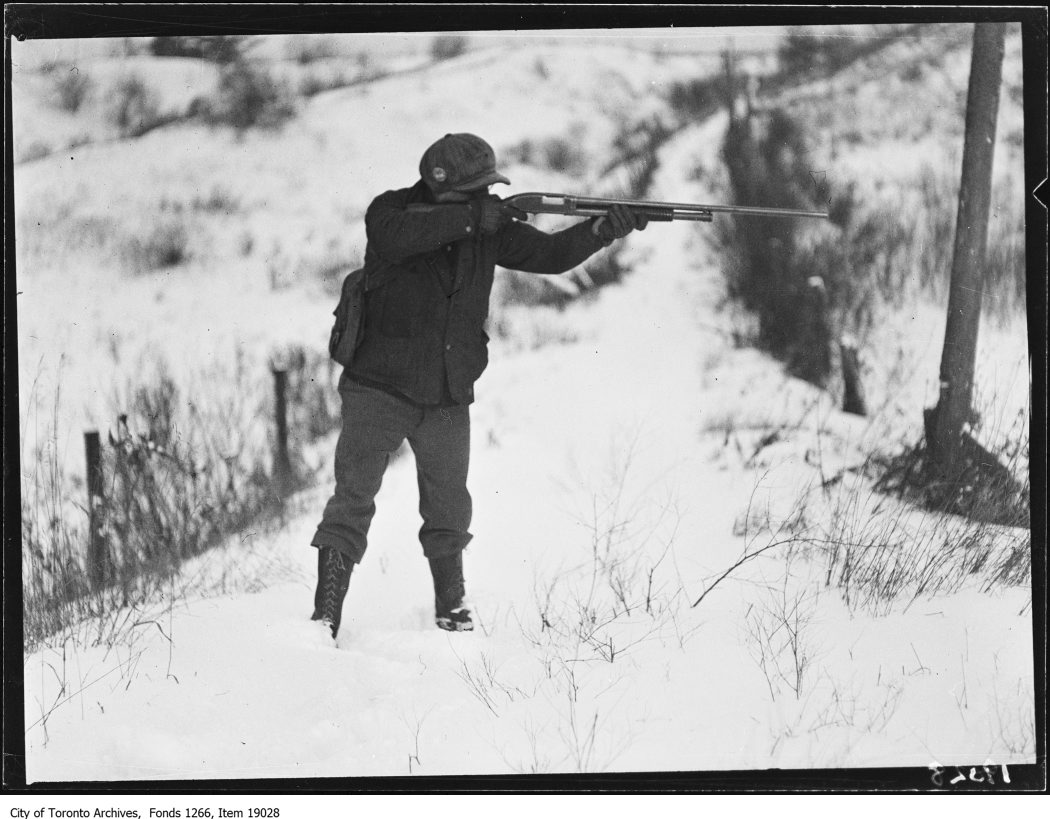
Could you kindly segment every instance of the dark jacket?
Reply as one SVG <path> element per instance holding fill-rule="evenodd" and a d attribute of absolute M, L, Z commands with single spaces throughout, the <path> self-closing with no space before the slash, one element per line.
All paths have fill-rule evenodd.
<path fill-rule="evenodd" d="M 525 223 L 511 222 L 492 235 L 482 235 L 476 224 L 474 211 L 469 204 L 435 204 L 422 180 L 410 188 L 386 192 L 373 201 L 366 214 L 365 299 L 363 336 L 346 378 L 386 387 L 421 405 L 468 404 L 474 400 L 473 385 L 488 364 L 487 337 L 484 331 L 495 265 L 531 273 L 557 274 L 570 270 L 604 246 L 591 229 L 591 219 L 550 235 Z"/>

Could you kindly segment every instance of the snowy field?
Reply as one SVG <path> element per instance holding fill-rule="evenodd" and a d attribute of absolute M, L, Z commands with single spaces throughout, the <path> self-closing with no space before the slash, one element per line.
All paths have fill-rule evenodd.
<path fill-rule="evenodd" d="M 733 342 L 734 318 L 725 308 L 721 261 L 710 226 L 655 224 L 627 239 L 625 282 L 559 310 L 534 313 L 531 344 L 497 337 L 472 410 L 473 542 L 465 554 L 465 574 L 479 629 L 452 635 L 434 628 L 429 573 L 419 547 L 416 478 L 410 456 L 395 460 L 385 478 L 365 560 L 354 573 L 337 646 L 310 620 L 316 553 L 308 544 L 332 486 L 330 480 L 298 494 L 283 528 L 244 532 L 186 565 L 165 594 L 127 615 L 126 627 L 95 640 L 87 622 L 24 656 L 28 781 L 131 781 L 484 774 L 1017 765 L 1035 761 L 1032 592 L 1021 586 L 984 591 L 977 573 L 951 593 L 913 594 L 869 605 L 833 586 L 826 543 L 848 532 L 884 533 L 883 519 L 924 545 L 957 536 L 961 523 L 908 509 L 854 469 L 874 451 L 921 431 L 921 410 L 935 400 L 944 308 L 918 306 L 882 332 L 901 341 L 894 380 L 873 364 L 873 417 L 843 415 L 836 397 L 786 375 L 781 364 Z M 322 350 L 333 303 L 325 282 L 294 277 L 277 290 L 267 286 L 267 269 L 296 270 L 297 255 L 362 251 L 360 216 L 372 195 L 414 182 L 419 153 L 450 130 L 482 133 L 502 155 L 526 137 L 574 134 L 588 160 L 575 179 L 520 165 L 507 168 L 515 192 L 550 185 L 595 183 L 620 117 L 661 116 L 656 91 L 696 73 L 686 58 L 650 55 L 613 38 L 598 48 L 530 46 L 490 73 L 485 48 L 425 71 L 317 95 L 283 131 L 235 137 L 188 123 L 17 165 L 16 194 L 22 246 L 47 247 L 27 219 L 59 235 L 65 219 L 150 220 L 161 197 L 186 200 L 222 190 L 239 208 L 200 228 L 198 255 L 172 271 L 131 278 L 87 253 L 72 272 L 58 253 L 19 256 L 19 332 L 23 454 L 48 443 L 70 451 L 68 469 L 75 474 L 80 430 L 108 422 L 113 391 L 160 360 L 189 381 L 242 355 L 262 366 L 272 347 L 297 342 Z M 678 130 L 660 149 L 648 199 L 716 202 L 724 114 Z M 1028 403 L 1024 316 L 982 330 L 978 378 L 1009 418 Z M 315 448 L 323 460 L 335 446 L 331 435 Z M 244 234 L 253 237 L 248 255 L 235 249 Z M 1004 550 L 1018 533 L 1000 534 Z"/>

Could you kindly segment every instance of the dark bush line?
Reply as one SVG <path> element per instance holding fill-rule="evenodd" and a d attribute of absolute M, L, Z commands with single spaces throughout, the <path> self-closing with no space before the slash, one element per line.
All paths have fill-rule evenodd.
<path fill-rule="evenodd" d="M 771 92 L 782 90 L 786 85 L 826 78 L 860 60 L 865 59 L 906 38 L 917 38 L 933 28 L 927 24 L 908 24 L 860 37 L 852 37 L 810 34 L 805 27 L 796 27 L 789 29 L 778 51 L 779 71 L 769 81 L 766 87 Z"/>
<path fill-rule="evenodd" d="M 211 36 L 158 36 L 153 38 L 150 45 L 150 52 L 156 57 L 172 57 L 202 59 L 221 64 L 232 63 L 242 58 L 253 41 L 252 37 L 236 35 L 215 35 Z"/>
<path fill-rule="evenodd" d="M 716 231 L 727 257 L 728 294 L 758 315 L 758 346 L 786 362 L 791 371 L 820 385 L 830 372 L 826 354 L 829 338 L 814 335 L 812 268 L 798 264 L 802 257 L 801 232 L 807 229 L 791 218 L 742 218 L 719 221 Z M 808 151 L 802 127 L 782 111 L 775 110 L 765 115 L 731 119 L 722 151 L 735 204 L 810 210 L 818 209 L 827 193 L 818 187 L 806 159 Z M 830 276 L 841 279 L 843 271 L 827 270 Z M 824 289 L 833 293 L 834 284 L 823 282 Z"/>

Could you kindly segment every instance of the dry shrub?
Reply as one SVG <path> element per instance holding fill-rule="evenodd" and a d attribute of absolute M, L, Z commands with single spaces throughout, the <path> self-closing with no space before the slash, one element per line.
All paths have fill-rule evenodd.
<path fill-rule="evenodd" d="M 107 95 L 107 117 L 122 137 L 141 135 L 157 125 L 160 120 L 159 103 L 156 91 L 137 75 L 131 74 L 119 79 Z"/>
<path fill-rule="evenodd" d="M 712 115 L 725 98 L 725 82 L 722 76 L 716 77 L 702 77 L 690 80 L 677 81 L 671 85 L 668 95 L 668 104 L 681 121 L 686 123 L 703 120 Z"/>
<path fill-rule="evenodd" d="M 198 102 L 197 112 L 213 125 L 225 125 L 241 131 L 254 127 L 269 128 L 278 128 L 295 114 L 295 107 L 291 95 L 286 87 L 273 78 L 265 68 L 256 66 L 245 60 L 237 60 L 223 67 L 214 99 Z"/>
<path fill-rule="evenodd" d="M 176 217 L 162 217 L 145 229 L 144 235 L 138 236 L 133 235 L 125 237 L 121 252 L 126 269 L 134 275 L 146 274 L 180 265 L 188 261 L 191 256 L 190 246 L 191 238 L 190 231 L 184 221 Z"/>
<path fill-rule="evenodd" d="M 570 137 L 553 136 L 545 139 L 534 139 L 528 138 L 517 144 L 506 149 L 504 153 L 508 161 L 544 167 L 573 177 L 583 176 L 587 166 L 587 159 L 579 145 L 579 140 Z"/>
<path fill-rule="evenodd" d="M 603 171 L 603 175 L 615 172 L 618 179 L 623 180 L 620 195 L 629 198 L 643 198 L 650 187 L 654 173 L 660 164 L 656 152 L 674 133 L 673 129 L 668 128 L 658 117 L 622 125 L 614 138 L 612 146 L 614 159 Z"/>
<path fill-rule="evenodd" d="M 54 87 L 59 107 L 63 110 L 72 113 L 77 113 L 93 89 L 94 84 L 88 76 L 74 66 L 69 71 L 56 75 L 54 81 Z"/>
<path fill-rule="evenodd" d="M 301 65 L 308 65 L 315 62 L 331 59 L 338 56 L 338 49 L 333 41 L 323 36 L 313 35 L 298 35 L 291 38 L 288 42 L 285 50 L 286 56 Z"/>
<path fill-rule="evenodd" d="M 443 35 L 434 38 L 431 44 L 430 51 L 431 57 L 436 61 L 447 60 L 461 55 L 466 52 L 469 42 L 467 37 L 460 35 Z"/>
<path fill-rule="evenodd" d="M 20 145 L 16 155 L 16 162 L 31 162 L 49 156 L 54 149 L 51 144 L 43 140 L 34 140 L 21 149 Z"/>

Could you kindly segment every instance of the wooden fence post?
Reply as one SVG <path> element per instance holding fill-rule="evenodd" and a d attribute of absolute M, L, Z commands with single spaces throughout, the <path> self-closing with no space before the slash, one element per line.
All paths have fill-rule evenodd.
<path fill-rule="evenodd" d="M 105 496 L 101 457 L 100 434 L 96 431 L 89 431 L 84 434 L 85 445 L 89 527 L 88 554 L 87 558 L 89 579 L 93 588 L 99 589 L 105 584 L 108 574 L 108 554 L 102 528 Z"/>
<path fill-rule="evenodd" d="M 843 410 L 845 412 L 862 416 L 867 416 L 867 411 L 862 382 L 860 376 L 860 371 L 858 353 L 856 341 L 851 336 L 842 336 L 839 342 L 840 358 L 844 385 Z"/>
<path fill-rule="evenodd" d="M 828 314 L 828 296 L 823 278 L 819 276 L 811 276 L 807 281 L 799 303 L 800 316 L 797 341 L 791 355 L 791 373 L 817 386 L 824 386 L 831 369 L 831 337 L 830 320 Z"/>
<path fill-rule="evenodd" d="M 274 376 L 276 428 L 276 439 L 274 457 L 274 477 L 279 493 L 283 495 L 290 491 L 292 483 L 292 471 L 288 448 L 287 407 L 286 389 L 287 385 L 287 371 L 275 367 L 272 371 Z"/>

